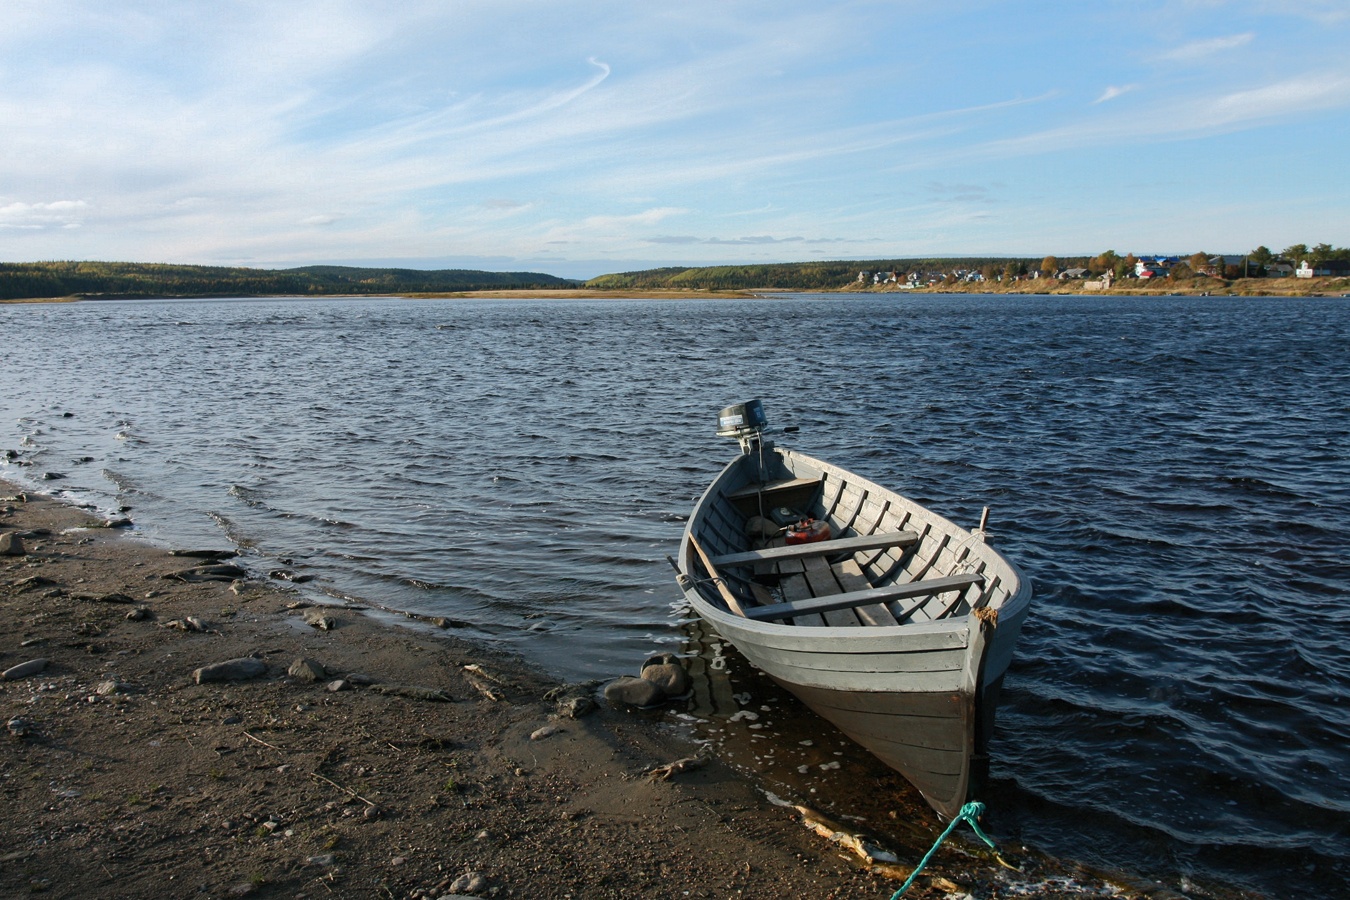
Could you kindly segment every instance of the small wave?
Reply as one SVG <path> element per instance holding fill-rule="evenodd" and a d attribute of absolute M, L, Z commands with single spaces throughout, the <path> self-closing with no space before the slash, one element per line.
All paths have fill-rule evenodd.
<path fill-rule="evenodd" d="M 276 511 L 266 503 L 260 490 L 236 484 L 228 489 L 227 494 L 240 500 L 248 506 L 252 508 L 268 511 Z"/>

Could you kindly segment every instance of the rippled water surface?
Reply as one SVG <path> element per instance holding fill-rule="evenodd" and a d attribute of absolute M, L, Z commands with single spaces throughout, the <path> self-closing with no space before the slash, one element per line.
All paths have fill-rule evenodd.
<path fill-rule="evenodd" d="M 796 296 L 726 301 L 561 301 L 249 300 L 0 306 L 0 451 L 13 451 L 0 476 L 109 509 L 126 504 L 143 535 L 173 546 L 238 544 L 261 571 L 287 563 L 330 595 L 454 619 L 463 634 L 511 646 L 563 678 L 599 678 L 630 671 L 651 651 L 727 653 L 682 619 L 669 564 L 686 512 L 734 447 L 713 435 L 716 411 L 731 401 L 762 397 L 773 423 L 802 426 L 792 444 L 893 487 L 970 527 L 988 504 L 994 541 L 1036 582 L 1037 598 L 1004 689 L 989 805 L 1002 832 L 1049 851 L 1167 882 L 1249 886 L 1273 896 L 1344 895 L 1350 878 L 1350 540 L 1350 300 L 1316 299 Z M 830 772 L 885 778 L 827 737 L 802 745 L 801 726 L 749 733 L 738 751 L 756 768 L 820 772 L 817 791 L 830 791 Z M 761 711 L 760 725 L 801 718 L 801 710 L 742 672 L 740 685 L 705 681 L 694 710 L 715 733 L 750 727 L 747 716 L 732 722 L 726 702 Z"/>

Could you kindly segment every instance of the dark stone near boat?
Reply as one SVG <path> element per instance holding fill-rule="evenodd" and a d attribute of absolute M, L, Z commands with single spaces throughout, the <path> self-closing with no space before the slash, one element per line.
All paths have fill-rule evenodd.
<path fill-rule="evenodd" d="M 269 577 L 278 580 L 283 580 L 295 583 L 305 583 L 313 580 L 313 575 L 300 574 L 287 570 L 279 569 L 269 572 Z"/>
<path fill-rule="evenodd" d="M 19 534 L 11 532 L 0 535 L 0 556 L 23 556 L 26 552 L 23 542 Z"/>
<path fill-rule="evenodd" d="M 187 582 L 216 581 L 230 581 L 247 577 L 247 571 L 235 565 L 203 565 L 164 575 L 165 579 L 175 579 Z"/>
<path fill-rule="evenodd" d="M 232 558 L 238 555 L 237 551 L 233 550 L 206 550 L 176 549 L 169 551 L 169 555 L 177 557 L 183 557 L 209 559 L 216 561 Z"/>
<path fill-rule="evenodd" d="M 259 659 L 252 657 L 244 657 L 213 664 L 196 669 L 192 674 L 194 681 L 199 684 L 225 681 L 244 680 L 256 677 L 266 672 L 266 665 Z"/>
<path fill-rule="evenodd" d="M 332 631 L 336 626 L 336 621 L 331 617 L 318 610 L 312 610 L 304 615 L 304 619 L 306 624 L 323 631 Z"/>
<path fill-rule="evenodd" d="M 558 705 L 559 714 L 568 718 L 577 719 L 596 709 L 596 704 L 590 697 L 578 696 L 573 696 L 560 701 Z"/>
<path fill-rule="evenodd" d="M 605 686 L 604 695 L 607 702 L 616 707 L 634 707 L 638 708 L 654 706 L 663 702 L 666 696 L 660 687 L 653 682 L 642 678 L 630 676 L 620 676 Z"/>
<path fill-rule="evenodd" d="M 641 670 L 641 678 L 657 685 L 667 697 L 681 696 L 689 690 L 690 681 L 688 675 L 678 657 L 672 654 L 661 654 L 646 661 Z"/>

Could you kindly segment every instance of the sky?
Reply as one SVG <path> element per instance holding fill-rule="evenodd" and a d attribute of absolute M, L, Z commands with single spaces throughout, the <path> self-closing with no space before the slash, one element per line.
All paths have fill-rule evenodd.
<path fill-rule="evenodd" d="M 335 264 L 544 272 L 574 278 L 653 267 L 947 256 L 1243 253 L 1259 246 L 1350 245 L 1350 0 L 1152 0 L 1065 2 L 686 0 L 677 3 L 478 0 L 183 2 L 172 0 L 0 0 L 0 261 L 107 260 L 271 267 Z"/>

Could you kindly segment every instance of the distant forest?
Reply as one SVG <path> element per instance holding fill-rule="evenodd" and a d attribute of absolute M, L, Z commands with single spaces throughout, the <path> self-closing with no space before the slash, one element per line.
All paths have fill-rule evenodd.
<path fill-rule="evenodd" d="M 501 273 L 469 270 L 428 270 L 316 266 L 276 270 L 224 267 L 100 262 L 39 262 L 35 263 L 0 263 L 0 299 L 54 298 L 79 295 L 111 297 L 172 297 L 434 293 L 502 289 L 563 289 L 580 287 L 580 282 L 540 273 L 516 272 Z"/>
<path fill-rule="evenodd" d="M 741 290 L 830 291 L 860 287 L 859 272 L 916 274 L 920 283 L 952 283 L 959 280 L 1010 281 L 1077 267 L 1093 276 L 1112 271 L 1117 278 L 1133 277 L 1137 258 L 1108 251 L 1093 257 L 970 257 L 918 258 L 663 268 L 603 275 L 584 282 L 541 273 L 318 266 L 274 270 L 228 267 L 102 262 L 0 263 L 0 300 L 54 298 L 78 296 L 100 298 L 321 295 L 438 294 L 468 291 L 554 289 L 737 291 Z M 1264 275 L 1264 267 L 1278 260 L 1350 261 L 1350 249 L 1324 244 L 1308 247 L 1299 243 L 1277 254 L 1262 246 L 1241 258 L 1218 258 L 1201 252 L 1170 262 L 1171 280 L 1178 283 L 1205 274 L 1231 278 L 1244 277 L 1249 268 Z"/>

